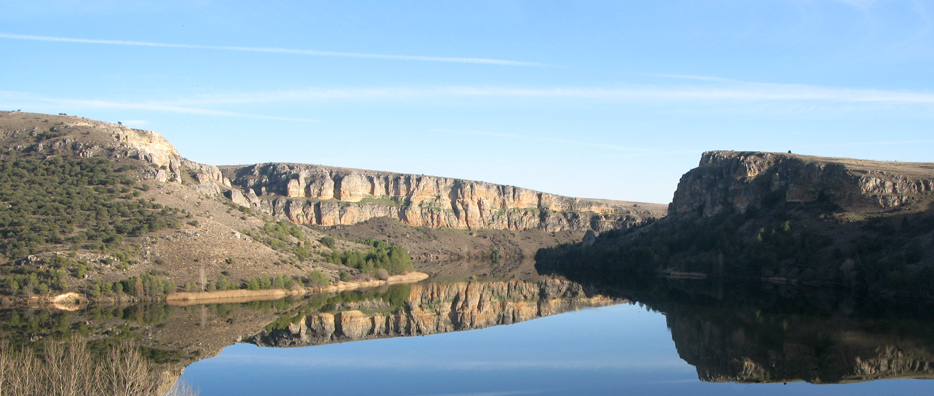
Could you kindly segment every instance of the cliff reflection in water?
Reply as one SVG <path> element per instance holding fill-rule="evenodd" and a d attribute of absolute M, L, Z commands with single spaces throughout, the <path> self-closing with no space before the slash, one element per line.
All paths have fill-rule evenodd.
<path fill-rule="evenodd" d="M 247 303 L 182 306 L 155 304 L 131 306 L 88 306 L 72 311 L 49 309 L 0 309 L 0 384 L 12 384 L 11 378 L 23 380 L 2 390 L 12 394 L 110 394 L 106 390 L 128 384 L 135 386 L 133 392 L 112 392 L 122 394 L 161 395 L 170 390 L 176 394 L 197 393 L 177 383 L 186 367 L 196 361 L 218 355 L 224 348 L 238 342 L 248 342 L 263 346 L 303 346 L 368 339 L 432 334 L 514 323 L 573 310 L 617 304 L 624 300 L 592 294 L 579 284 L 564 280 L 549 279 L 537 281 L 482 282 L 406 285 L 319 295 L 297 300 L 258 301 Z M 106 380 L 71 387 L 75 392 L 46 392 L 67 377 L 80 379 L 99 378 Z"/>
<path fill-rule="evenodd" d="M 472 282 L 406 285 L 313 296 L 302 299 L 179 307 L 163 305 L 120 307 L 87 307 L 74 312 L 39 310 L 0 310 L 0 332 L 8 344 L 0 344 L 0 354 L 12 344 L 15 350 L 33 349 L 40 358 L 51 342 L 77 338 L 98 356 L 107 356 L 110 346 L 128 341 L 139 349 L 138 356 L 148 359 L 148 376 L 160 375 L 159 389 L 170 387 L 191 363 L 219 354 L 222 349 L 237 342 L 276 347 L 308 346 L 371 339 L 432 334 L 509 324 L 588 307 L 598 307 L 634 301 L 663 314 L 680 358 L 694 366 L 701 381 L 750 383 L 805 381 L 816 383 L 838 383 L 897 378 L 934 379 L 934 305 L 917 301 L 891 301 L 837 292 L 767 284 L 730 284 L 693 280 L 633 279 L 610 286 L 586 286 L 572 281 L 555 279 L 535 281 Z"/>
<path fill-rule="evenodd" d="M 869 295 L 856 295 L 831 289 L 811 288 L 755 282 L 733 283 L 699 280 L 654 278 L 619 282 L 606 293 L 630 299 L 664 314 L 679 356 L 696 368 L 700 380 L 710 382 L 731 382 L 754 383 L 806 381 L 812 383 L 845 383 L 897 378 L 934 379 L 934 304 L 929 301 L 897 301 Z"/>
<path fill-rule="evenodd" d="M 394 300 L 390 294 L 390 298 L 368 299 L 360 301 L 341 301 L 322 310 L 314 304 L 305 306 L 302 313 L 292 316 L 288 322 L 279 321 L 245 341 L 258 345 L 281 347 L 304 346 L 379 338 L 422 335 L 483 328 L 498 325 L 510 324 L 578 309 L 623 303 L 624 300 L 589 293 L 579 284 L 564 280 L 552 279 L 534 282 L 521 281 L 436 284 L 422 284 L 403 287 L 408 290 L 402 300 Z M 396 286 L 396 290 L 405 290 L 401 286 Z"/>

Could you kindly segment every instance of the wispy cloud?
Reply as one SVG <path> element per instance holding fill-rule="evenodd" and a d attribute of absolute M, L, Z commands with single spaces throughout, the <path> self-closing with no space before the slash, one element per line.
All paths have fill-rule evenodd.
<path fill-rule="evenodd" d="M 699 81 L 694 84 L 645 85 L 609 88 L 605 87 L 532 87 L 474 86 L 396 87 L 332 88 L 313 88 L 279 91 L 201 95 L 161 100 L 145 100 L 139 101 L 36 97 L 29 93 L 1 92 L 0 94 L 17 102 L 16 106 L 28 101 L 66 105 L 71 107 L 130 109 L 201 115 L 256 118 L 275 120 L 315 122 L 310 119 L 274 116 L 231 111 L 233 105 L 268 103 L 300 104 L 304 102 L 325 102 L 330 104 L 349 101 L 389 102 L 418 101 L 430 100 L 434 103 L 441 103 L 445 100 L 474 99 L 522 100 L 524 104 L 533 101 L 573 101 L 575 106 L 581 103 L 630 103 L 638 105 L 720 106 L 727 105 L 742 105 L 755 111 L 783 109 L 788 112 L 816 112 L 830 110 L 851 112 L 877 108 L 886 109 L 910 108 L 930 112 L 934 107 L 934 93 L 929 92 L 817 86 L 813 85 L 748 82 L 715 77 L 680 75 L 655 75 L 669 79 Z M 490 136 L 528 138 L 524 136 L 481 131 L 455 131 L 437 130 L 434 132 L 453 132 L 465 134 L 484 134 Z M 607 147 L 604 143 L 554 139 L 553 143 L 561 143 Z M 621 147 L 628 150 L 639 151 L 631 148 Z"/>
<path fill-rule="evenodd" d="M 638 86 L 614 88 L 588 87 L 533 88 L 452 86 L 432 87 L 326 88 L 311 88 L 298 90 L 201 96 L 173 101 L 176 105 L 211 105 L 218 104 L 339 100 L 367 100 L 371 101 L 458 98 L 511 98 L 557 100 L 571 99 L 576 100 L 658 102 L 696 102 L 709 103 L 717 101 L 744 102 L 790 102 L 913 105 L 934 105 L 934 93 L 924 92 L 830 87 L 807 85 L 742 82 L 725 79 L 679 76 L 683 79 L 692 78 L 721 83 L 710 86 Z"/>
<path fill-rule="evenodd" d="M 75 109 L 121 109 L 199 115 L 277 120 L 282 121 L 319 122 L 318 120 L 301 118 L 273 116 L 194 107 L 152 102 L 137 102 L 57 98 L 50 98 L 35 96 L 18 92 L 0 91 L 0 96 L 22 103 L 37 103 Z"/>
<path fill-rule="evenodd" d="M 0 38 L 20 40 L 57 42 L 88 44 L 148 47 L 213 50 L 268 53 L 313 56 L 396 60 L 480 64 L 510 66 L 546 66 L 539 63 L 487 58 L 459 57 L 450 57 L 407 55 L 376 54 L 345 52 L 322 51 L 314 50 L 265 47 L 229 46 L 167 43 L 136 41 L 95 39 L 43 36 L 0 33 Z"/>

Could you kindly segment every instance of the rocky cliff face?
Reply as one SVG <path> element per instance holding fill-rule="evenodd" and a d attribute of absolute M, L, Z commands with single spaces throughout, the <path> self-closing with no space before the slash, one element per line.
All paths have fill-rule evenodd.
<path fill-rule="evenodd" d="M 498 325 L 510 324 L 588 307 L 597 307 L 621 303 L 626 301 L 598 295 L 589 296 L 580 284 L 559 280 L 548 280 L 537 282 L 510 281 L 505 282 L 413 285 L 404 312 L 385 314 L 367 314 L 360 310 L 364 308 L 379 308 L 352 306 L 336 313 L 317 313 L 304 316 L 283 330 L 263 331 L 245 341 L 261 346 L 287 347 L 316 345 L 388 337 L 423 335 L 481 328 Z"/>
<path fill-rule="evenodd" d="M 298 224 L 328 225 L 345 225 L 359 223 L 375 217 L 388 217 L 397 219 L 408 225 L 465 229 L 506 229 L 510 230 L 539 229 L 548 231 L 587 230 L 603 231 L 637 223 L 645 219 L 664 216 L 665 210 L 662 205 L 578 199 L 560 196 L 509 186 L 449 178 L 297 164 L 269 163 L 238 167 L 222 167 L 223 174 L 242 190 L 230 191 L 229 196 L 235 203 L 276 215 L 281 215 Z"/>
<path fill-rule="evenodd" d="M 685 174 L 680 181 L 669 209 L 672 214 L 698 211 L 708 216 L 718 213 L 727 208 L 734 208 L 743 214 L 750 206 L 761 207 L 777 200 L 789 202 L 803 202 L 824 201 L 835 204 L 850 212 L 869 213 L 908 208 L 931 199 L 934 194 L 934 163 L 904 163 L 815 157 L 780 153 L 713 151 L 704 153 L 698 167 Z"/>
<path fill-rule="evenodd" d="M 163 136 L 155 132 L 132 128 L 122 125 L 93 120 L 82 117 L 13 112 L 0 112 L 3 119 L 0 128 L 4 142 L 12 144 L 9 149 L 54 155 L 63 151 L 69 151 L 80 157 L 87 158 L 95 156 L 117 158 L 129 158 L 139 160 L 151 166 L 139 169 L 144 177 L 162 182 L 187 183 L 196 190 L 208 194 L 220 194 L 222 190 L 230 188 L 230 181 L 224 178 L 217 166 L 201 164 L 183 158 L 174 146 Z M 61 138 L 35 142 L 40 133 Z"/>
<path fill-rule="evenodd" d="M 605 231 L 664 216 L 667 209 L 664 205 L 569 198 L 515 187 L 458 179 L 298 164 L 272 163 L 222 168 L 186 160 L 165 137 L 157 133 L 79 117 L 10 112 L 0 112 L 4 142 L 15 142 L 10 149 L 38 151 L 53 155 L 60 150 L 69 150 L 83 157 L 99 156 L 136 159 L 151 165 L 140 169 L 142 176 L 162 182 L 182 183 L 206 195 L 224 194 L 234 203 L 300 224 L 321 225 L 347 225 L 359 223 L 375 217 L 387 217 L 397 219 L 408 225 L 441 228 L 472 229 Z M 40 134 L 51 134 L 60 138 L 35 143 Z"/>

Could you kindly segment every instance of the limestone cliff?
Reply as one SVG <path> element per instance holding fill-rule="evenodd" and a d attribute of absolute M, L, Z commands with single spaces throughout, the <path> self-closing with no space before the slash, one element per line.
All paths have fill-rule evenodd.
<path fill-rule="evenodd" d="M 261 332 L 245 341 L 258 345 L 281 347 L 304 346 L 369 339 L 432 334 L 482 328 L 498 325 L 510 324 L 588 307 L 596 307 L 621 303 L 626 301 L 598 295 L 588 295 L 580 284 L 561 280 L 547 280 L 538 282 L 511 281 L 505 282 L 413 285 L 405 304 L 406 309 L 384 314 L 367 314 L 359 309 L 380 307 L 366 307 L 350 306 L 335 313 L 315 313 L 298 318 L 286 329 Z"/>
<path fill-rule="evenodd" d="M 664 205 L 570 198 L 515 187 L 451 178 L 297 164 L 271 163 L 220 168 L 185 159 L 165 137 L 155 132 L 80 117 L 12 112 L 0 112 L 0 131 L 7 148 L 54 155 L 65 149 L 85 158 L 94 156 L 135 159 L 147 164 L 139 169 L 143 177 L 166 183 L 179 183 L 207 196 L 223 194 L 234 203 L 300 224 L 321 225 L 346 225 L 359 223 L 375 217 L 387 217 L 397 219 L 408 225 L 439 228 L 516 230 L 537 229 L 548 231 L 606 231 L 664 216 L 667 209 Z"/>
<path fill-rule="evenodd" d="M 864 213 L 879 212 L 910 207 L 934 198 L 934 163 L 905 163 L 817 157 L 780 153 L 717 151 L 703 153 L 698 167 L 685 174 L 680 181 L 669 209 L 672 214 L 699 211 L 708 216 L 716 214 L 731 206 L 743 214 L 749 206 L 759 207 L 778 200 L 794 203 L 824 201 L 838 205 L 846 211 Z"/>
<path fill-rule="evenodd" d="M 540 229 L 548 231 L 574 230 L 579 231 L 594 230 L 600 232 L 638 223 L 644 220 L 663 216 L 666 212 L 662 205 L 571 198 L 515 187 L 460 179 L 299 164 L 269 163 L 236 167 L 220 167 L 224 174 L 236 188 L 227 194 L 235 203 L 278 216 L 285 216 L 294 223 L 330 226 L 355 224 L 376 217 L 388 217 L 397 219 L 408 225 L 464 229 L 505 229 L 509 230 Z"/>
<path fill-rule="evenodd" d="M 682 176 L 666 217 L 645 227 L 600 235 L 592 245 L 541 249 L 537 255 L 539 270 L 560 272 L 593 271 L 622 276 L 632 273 L 770 279 L 775 281 L 843 286 L 856 290 L 905 296 L 931 296 L 934 289 L 934 176 L 934 163 L 906 163 L 815 157 L 781 153 L 716 151 L 704 153 L 699 166 Z"/>
<path fill-rule="evenodd" d="M 165 137 L 158 133 L 80 117 L 60 115 L 56 116 L 30 113 L 10 112 L 0 112 L 0 132 L 3 142 L 9 149 L 55 155 L 63 151 L 69 151 L 80 157 L 87 158 L 97 156 L 119 159 L 126 158 L 139 160 L 150 165 L 139 170 L 144 177 L 162 182 L 185 183 L 206 194 L 217 194 L 230 187 L 230 181 L 226 180 L 216 166 L 201 164 L 183 158 L 177 150 Z M 38 139 L 42 134 L 50 140 Z"/>

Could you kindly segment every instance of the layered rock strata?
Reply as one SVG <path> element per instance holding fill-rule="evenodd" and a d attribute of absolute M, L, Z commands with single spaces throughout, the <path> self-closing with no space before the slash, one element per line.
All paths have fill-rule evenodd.
<path fill-rule="evenodd" d="M 663 205 L 570 198 L 516 187 L 459 179 L 298 164 L 269 163 L 237 167 L 220 167 L 224 174 L 236 188 L 227 194 L 235 203 L 278 216 L 284 216 L 294 223 L 330 226 L 354 224 L 376 217 L 396 218 L 407 225 L 464 229 L 505 229 L 509 230 L 540 229 L 548 231 L 574 230 L 579 231 L 594 230 L 600 232 L 634 224 L 646 219 L 664 216 L 665 209 Z"/>
<path fill-rule="evenodd" d="M 432 334 L 482 328 L 498 325 L 510 324 L 588 307 L 597 307 L 621 303 L 627 301 L 598 295 L 588 295 L 580 284 L 559 280 L 547 280 L 538 282 L 509 281 L 505 282 L 413 285 L 405 309 L 385 314 L 368 314 L 360 309 L 367 308 L 367 312 L 377 307 L 354 307 L 334 313 L 317 313 L 303 316 L 294 321 L 287 329 L 261 332 L 245 341 L 261 346 L 286 347 L 316 345 L 369 339 Z"/>
<path fill-rule="evenodd" d="M 934 163 L 905 163 L 816 157 L 782 153 L 711 151 L 703 154 L 698 167 L 685 174 L 680 181 L 668 211 L 673 214 L 698 211 L 708 216 L 722 212 L 725 208 L 734 208 L 742 214 L 748 207 L 761 207 L 777 200 L 789 202 L 807 202 L 822 201 L 838 205 L 848 212 L 873 213 L 908 208 L 931 199 L 934 194 Z"/>

